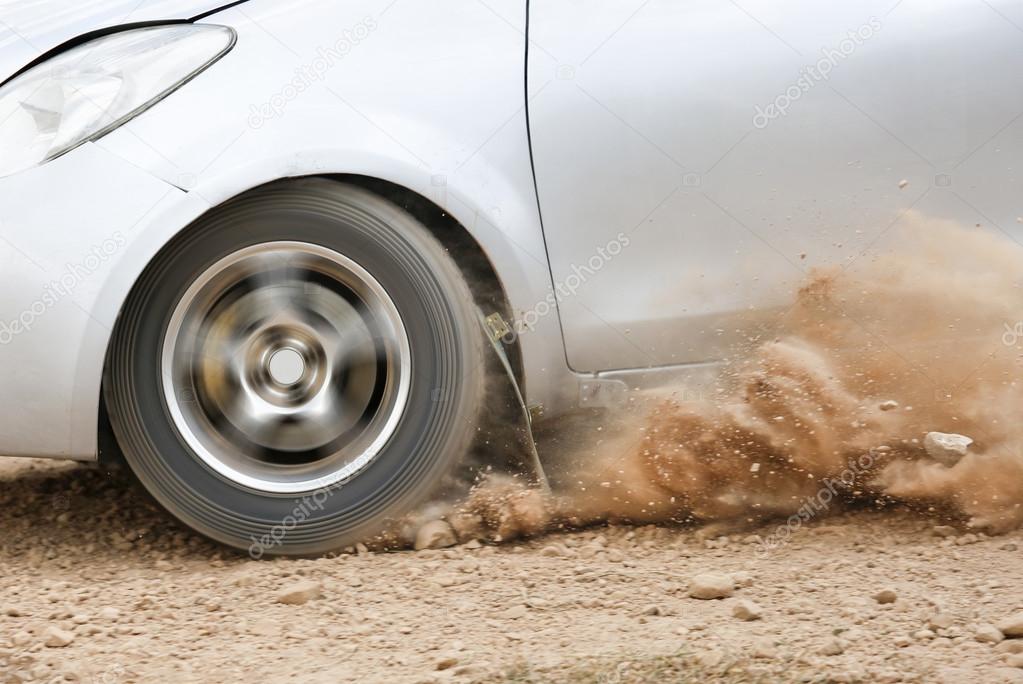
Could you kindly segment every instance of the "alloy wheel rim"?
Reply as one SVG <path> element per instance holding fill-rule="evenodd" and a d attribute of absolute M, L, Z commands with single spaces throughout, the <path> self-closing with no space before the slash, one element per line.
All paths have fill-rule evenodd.
<path fill-rule="evenodd" d="M 164 337 L 161 365 L 164 398 L 175 427 L 186 444 L 209 467 L 232 482 L 265 493 L 285 495 L 318 490 L 350 479 L 374 460 L 396 430 L 407 405 L 411 380 L 411 359 L 408 336 L 396 306 L 382 286 L 366 269 L 345 255 L 312 243 L 280 241 L 249 246 L 222 258 L 202 272 L 189 286 L 172 314 Z"/>

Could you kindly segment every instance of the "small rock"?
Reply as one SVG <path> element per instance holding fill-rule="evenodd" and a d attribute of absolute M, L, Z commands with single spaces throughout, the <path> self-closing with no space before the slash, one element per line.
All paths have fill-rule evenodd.
<path fill-rule="evenodd" d="M 950 627 L 954 624 L 954 619 L 951 615 L 942 613 L 937 613 L 930 616 L 927 623 L 928 629 L 935 631 L 942 629 L 946 629 Z"/>
<path fill-rule="evenodd" d="M 745 588 L 753 586 L 754 580 L 752 574 L 746 571 L 738 571 L 730 574 L 733 580 L 736 588 Z"/>
<path fill-rule="evenodd" d="M 1023 668 L 1023 654 L 1013 654 L 1006 657 L 1005 661 L 1008 666 L 1018 668 Z"/>
<path fill-rule="evenodd" d="M 435 670 L 441 671 L 450 669 L 459 663 L 459 659 L 454 656 L 446 656 L 438 660 L 435 664 Z"/>
<path fill-rule="evenodd" d="M 874 600 L 879 604 L 890 604 L 895 602 L 898 597 L 896 592 L 891 589 L 884 589 L 873 596 Z"/>
<path fill-rule="evenodd" d="M 417 532 L 414 543 L 414 550 L 435 549 L 445 548 L 453 546 L 457 544 L 457 539 L 455 533 L 450 524 L 443 520 L 432 520 L 421 526 Z"/>
<path fill-rule="evenodd" d="M 840 639 L 835 638 L 828 640 L 820 650 L 820 654 L 826 656 L 834 656 L 841 655 L 845 650 L 845 644 Z"/>
<path fill-rule="evenodd" d="M 932 533 L 936 536 L 944 538 L 953 537 L 958 534 L 957 528 L 947 525 L 937 525 L 932 528 Z"/>
<path fill-rule="evenodd" d="M 993 625 L 985 623 L 978 625 L 974 631 L 974 637 L 978 642 L 985 643 L 991 643 L 996 644 L 1000 642 L 1004 639 L 1004 635 L 998 628 Z"/>
<path fill-rule="evenodd" d="M 728 598 L 733 595 L 735 588 L 734 580 L 730 575 L 715 573 L 703 573 L 693 577 L 690 582 L 688 593 L 690 597 L 704 600 Z"/>
<path fill-rule="evenodd" d="M 61 629 L 54 626 L 49 626 L 44 634 L 45 638 L 44 645 L 51 648 L 60 648 L 65 647 L 72 643 L 74 639 L 74 634 L 70 632 Z"/>
<path fill-rule="evenodd" d="M 663 614 L 661 607 L 655 604 L 653 604 L 644 608 L 641 614 L 645 616 L 659 616 Z"/>
<path fill-rule="evenodd" d="M 752 645 L 751 654 L 754 658 L 761 659 L 774 659 L 777 654 L 777 650 L 773 641 L 769 638 L 757 638 Z"/>
<path fill-rule="evenodd" d="M 1003 641 L 994 647 L 994 651 L 1001 653 L 1010 653 L 1012 654 L 1023 653 L 1023 641 L 1009 640 L 1011 641 Z"/>
<path fill-rule="evenodd" d="M 519 619 L 525 617 L 528 613 L 526 606 L 520 604 L 511 607 L 502 612 L 500 616 L 506 619 Z"/>
<path fill-rule="evenodd" d="M 878 405 L 881 411 L 890 411 L 898 408 L 900 404 L 896 401 L 892 400 L 887 400 Z"/>
<path fill-rule="evenodd" d="M 541 549 L 540 554 L 543 557 L 562 557 L 567 555 L 567 549 L 560 545 L 550 545 Z"/>
<path fill-rule="evenodd" d="M 925 435 L 923 444 L 928 456 L 932 459 L 946 466 L 953 466 L 967 454 L 968 448 L 973 442 L 971 438 L 961 435 L 952 433 L 930 432 Z"/>
<path fill-rule="evenodd" d="M 751 621 L 761 619 L 763 611 L 760 605 L 753 601 L 744 599 L 739 601 L 732 606 L 732 616 L 745 621 Z"/>
<path fill-rule="evenodd" d="M 289 605 L 300 605 L 305 603 L 320 596 L 322 592 L 322 587 L 319 582 L 311 581 L 302 581 L 287 587 L 278 593 L 277 598 L 277 602 Z"/>
<path fill-rule="evenodd" d="M 714 668 L 721 664 L 725 657 L 725 653 L 723 651 L 716 649 L 709 649 L 695 655 L 694 659 L 698 665 L 704 668 Z"/>
<path fill-rule="evenodd" d="M 1007 638 L 1014 638 L 1023 637 L 1023 612 L 1015 614 L 996 623 L 996 628 Z"/>
<path fill-rule="evenodd" d="M 955 544 L 961 546 L 977 543 L 980 539 L 974 533 L 968 533 L 955 539 Z"/>

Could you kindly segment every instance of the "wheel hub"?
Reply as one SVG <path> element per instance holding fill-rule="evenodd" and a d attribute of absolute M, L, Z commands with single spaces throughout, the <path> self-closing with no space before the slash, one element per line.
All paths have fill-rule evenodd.
<path fill-rule="evenodd" d="M 271 351 L 266 362 L 266 371 L 271 381 L 276 384 L 278 388 L 286 389 L 298 384 L 306 376 L 307 364 L 305 355 L 292 346 L 286 346 Z"/>

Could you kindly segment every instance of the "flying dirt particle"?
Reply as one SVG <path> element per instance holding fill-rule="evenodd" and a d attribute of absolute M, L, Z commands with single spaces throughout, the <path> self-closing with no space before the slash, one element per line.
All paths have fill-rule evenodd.
<path fill-rule="evenodd" d="M 930 458 L 942 464 L 950 467 L 955 465 L 967 454 L 968 448 L 973 442 L 971 438 L 958 434 L 935 432 L 928 432 L 924 439 L 924 448 Z"/>
<path fill-rule="evenodd" d="M 454 531 L 449 523 L 443 520 L 431 520 L 422 525 L 417 532 L 414 543 L 414 549 L 418 551 L 426 549 L 438 549 L 453 546 L 458 542 Z"/>
<path fill-rule="evenodd" d="M 890 411 L 899 408 L 899 402 L 892 400 L 887 400 L 879 404 L 878 408 L 882 411 Z"/>
<path fill-rule="evenodd" d="M 322 593 L 322 585 L 318 582 L 309 580 L 295 583 L 288 586 L 281 590 L 277 596 L 277 602 L 288 605 L 302 605 L 309 601 L 320 597 Z"/>
<path fill-rule="evenodd" d="M 727 598 L 733 595 L 735 588 L 734 580 L 730 575 L 717 573 L 702 573 L 691 578 L 688 591 L 688 596 L 695 599 L 709 600 Z"/>
<path fill-rule="evenodd" d="M 899 181 L 898 185 L 899 189 L 904 189 L 909 184 L 909 180 L 903 179 Z"/>

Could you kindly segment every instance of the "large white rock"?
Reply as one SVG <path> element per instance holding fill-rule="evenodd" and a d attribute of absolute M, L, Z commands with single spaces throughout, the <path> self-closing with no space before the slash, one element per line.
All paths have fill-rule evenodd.
<path fill-rule="evenodd" d="M 972 439 L 966 436 L 952 433 L 928 432 L 924 439 L 924 447 L 929 457 L 942 464 L 950 467 L 955 465 L 967 454 L 969 446 L 973 443 Z"/>

